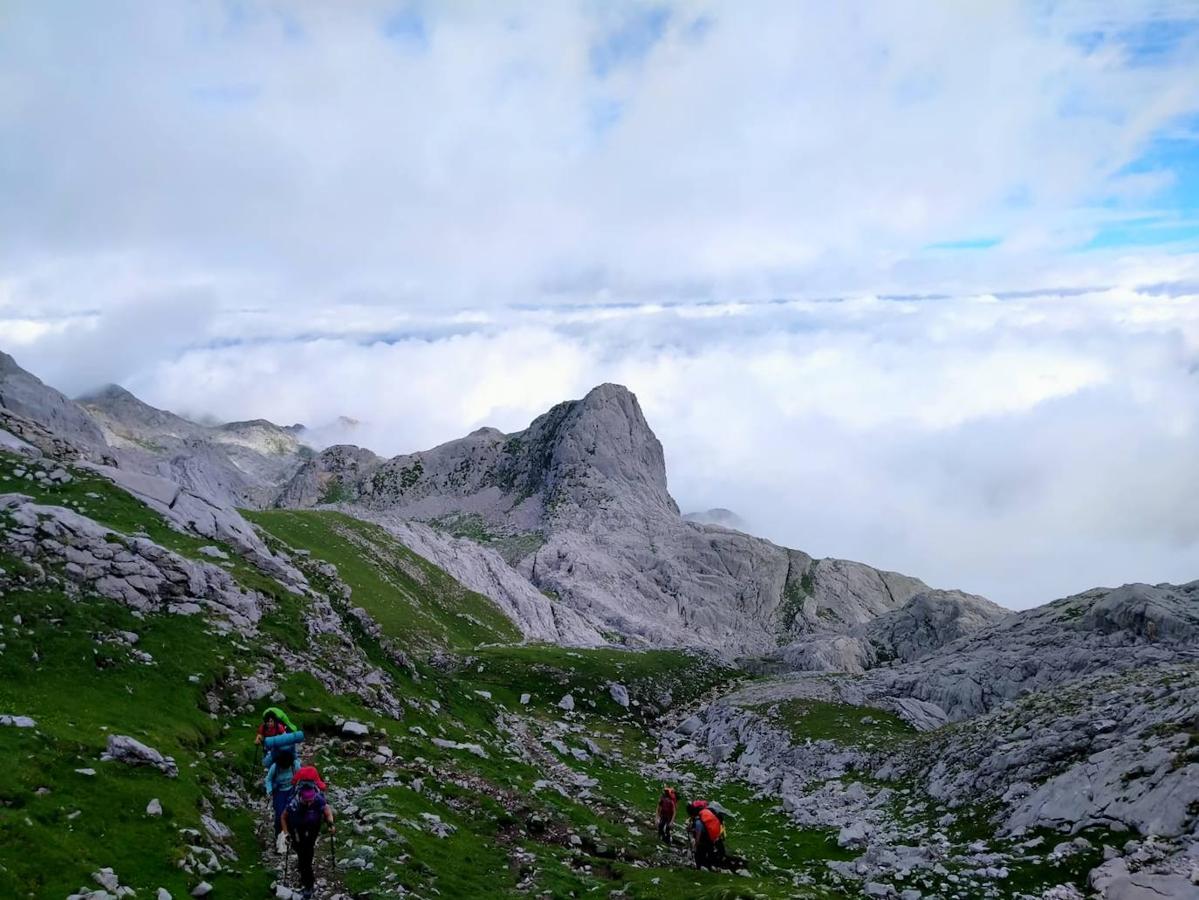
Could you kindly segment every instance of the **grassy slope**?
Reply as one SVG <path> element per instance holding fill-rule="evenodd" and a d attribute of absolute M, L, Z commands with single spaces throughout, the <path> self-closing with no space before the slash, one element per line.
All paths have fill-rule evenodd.
<path fill-rule="evenodd" d="M 371 613 L 388 635 L 415 649 L 433 649 L 439 647 L 468 647 L 487 642 L 509 642 L 521 639 L 519 631 L 490 600 L 461 586 L 446 573 L 402 545 L 379 526 L 338 513 L 323 511 L 270 510 L 246 513 L 248 517 L 280 541 L 337 567 L 340 575 L 353 591 L 353 603 Z"/>

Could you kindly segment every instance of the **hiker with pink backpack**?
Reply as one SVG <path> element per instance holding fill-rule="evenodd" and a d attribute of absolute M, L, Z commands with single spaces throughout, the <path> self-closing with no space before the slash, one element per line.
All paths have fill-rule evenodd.
<path fill-rule="evenodd" d="M 295 849 L 302 888 L 301 897 L 307 900 L 313 896 L 315 885 L 313 862 L 316 844 L 322 825 L 326 825 L 331 838 L 335 831 L 333 812 L 324 795 L 327 786 L 314 766 L 302 766 L 293 777 L 294 788 L 291 800 L 281 818 L 282 832 Z"/>

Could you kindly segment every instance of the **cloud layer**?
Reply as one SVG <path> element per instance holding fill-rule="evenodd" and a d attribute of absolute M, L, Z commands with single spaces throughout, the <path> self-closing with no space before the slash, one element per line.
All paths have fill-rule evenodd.
<path fill-rule="evenodd" d="M 1024 607 L 1097 584 L 1192 579 L 1199 573 L 1199 455 L 1194 452 L 1199 435 L 1199 295 L 1113 289 L 1100 292 L 896 300 L 795 301 L 757 304 L 594 306 L 415 316 L 364 308 L 316 337 L 259 314 L 214 315 L 202 324 L 207 340 L 175 343 L 163 336 L 160 353 L 118 362 L 122 383 L 156 405 L 227 420 L 260 417 L 322 425 L 346 414 L 363 424 L 340 437 L 389 454 L 426 448 L 486 424 L 515 431 L 553 404 L 609 380 L 632 387 L 666 448 L 671 487 L 684 509 L 731 506 L 765 536 L 816 554 L 846 556 L 915 574 L 936 585 L 961 587 Z M 51 377 L 67 375 L 111 348 L 115 328 L 89 319 L 14 348 L 20 360 Z"/>

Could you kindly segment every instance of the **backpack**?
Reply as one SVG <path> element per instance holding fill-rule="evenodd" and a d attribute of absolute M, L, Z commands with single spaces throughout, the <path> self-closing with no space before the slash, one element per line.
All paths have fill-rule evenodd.
<path fill-rule="evenodd" d="M 297 831 L 310 831 L 319 829 L 324 816 L 326 801 L 324 795 L 313 781 L 306 780 L 298 783 L 288 806 L 288 824 Z"/>

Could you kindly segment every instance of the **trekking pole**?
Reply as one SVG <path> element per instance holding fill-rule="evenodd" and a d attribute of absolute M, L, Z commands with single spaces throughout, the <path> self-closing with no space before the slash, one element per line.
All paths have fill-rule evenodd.
<path fill-rule="evenodd" d="M 289 878 L 289 870 L 291 843 L 289 839 L 286 843 L 285 864 L 284 884 L 286 887 L 290 879 Z"/>
<path fill-rule="evenodd" d="M 337 870 L 336 852 L 335 833 L 331 831 L 329 833 L 332 865 L 332 869 Z"/>

